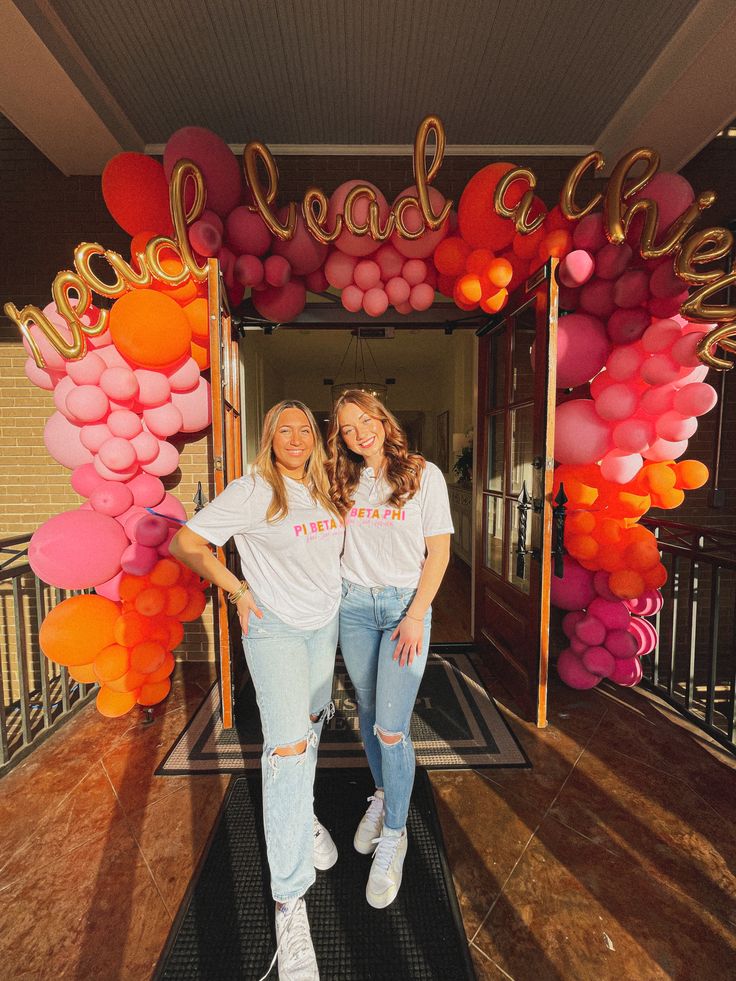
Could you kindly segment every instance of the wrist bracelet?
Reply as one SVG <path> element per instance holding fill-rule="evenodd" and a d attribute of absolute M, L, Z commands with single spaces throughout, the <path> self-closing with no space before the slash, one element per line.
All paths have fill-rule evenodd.
<path fill-rule="evenodd" d="M 413 620 L 417 622 L 423 623 L 423 617 L 421 618 L 413 616 L 407 613 L 406 612 L 405 617 L 406 617 Z"/>
<path fill-rule="evenodd" d="M 227 594 L 228 601 L 234 604 L 238 602 L 240 598 L 242 598 L 249 589 L 248 581 L 242 580 L 237 589 Z"/>

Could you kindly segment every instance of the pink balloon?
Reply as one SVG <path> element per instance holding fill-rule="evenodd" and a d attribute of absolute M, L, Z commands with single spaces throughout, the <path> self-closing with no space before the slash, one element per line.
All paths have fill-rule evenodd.
<path fill-rule="evenodd" d="M 613 629 L 608 631 L 605 640 L 605 646 L 614 657 L 625 659 L 635 656 L 637 645 L 634 635 L 630 631 L 628 626 L 623 629 Z"/>
<path fill-rule="evenodd" d="M 424 259 L 432 255 L 437 246 L 448 233 L 449 229 L 449 218 L 435 231 L 426 228 L 418 239 L 411 240 L 402 238 L 395 230 L 390 239 L 390 243 L 405 257 Z M 425 224 L 420 210 L 414 205 L 410 205 L 403 211 L 403 221 L 406 228 L 412 232 L 419 231 Z M 429 190 L 430 205 L 435 214 L 440 214 L 445 204 L 445 197 L 435 188 L 430 185 Z M 408 196 L 417 197 L 417 187 L 413 185 L 400 192 L 393 204 Z"/>
<path fill-rule="evenodd" d="M 101 349 L 97 349 L 95 353 L 104 360 L 108 367 L 130 367 L 115 346 L 111 344 Z"/>
<path fill-rule="evenodd" d="M 694 192 L 687 180 L 678 174 L 659 171 L 631 200 L 632 204 L 643 199 L 653 200 L 658 206 L 658 232 L 654 242 L 659 242 L 664 238 L 664 233 L 675 220 L 683 214 L 694 200 Z M 637 215 L 632 222 L 631 233 L 634 240 L 638 240 L 644 219 Z"/>
<path fill-rule="evenodd" d="M 579 306 L 579 300 L 580 288 L 570 288 L 560 284 L 559 293 L 559 310 L 570 312 L 577 310 Z"/>
<path fill-rule="evenodd" d="M 611 345 L 602 322 L 596 318 L 584 313 L 572 313 L 560 318 L 558 324 L 557 369 L 557 388 L 574 388 L 591 380 L 601 369 L 609 356 Z"/>
<path fill-rule="evenodd" d="M 672 442 L 689 439 L 696 432 L 698 425 L 697 418 L 684 416 L 675 411 L 667 411 L 655 422 L 655 428 L 658 436 Z"/>
<path fill-rule="evenodd" d="M 225 226 L 226 243 L 235 255 L 243 255 L 264 256 L 269 250 L 272 243 L 272 236 L 261 215 L 257 212 L 252 211 L 246 206 L 238 206 L 227 215 Z"/>
<path fill-rule="evenodd" d="M 673 266 L 672 261 L 660 264 L 654 271 L 651 276 L 649 286 L 651 293 L 654 298 L 662 298 L 676 296 L 682 292 L 683 286 L 683 282 L 676 276 Z"/>
<path fill-rule="evenodd" d="M 288 322 L 296 318 L 303 310 L 306 303 L 306 291 L 303 279 L 292 278 L 286 285 L 280 288 L 268 287 L 253 294 L 252 298 L 253 304 L 259 314 L 269 320 L 275 322 Z"/>
<path fill-rule="evenodd" d="M 107 424 L 98 424 L 86 425 L 82 427 L 80 436 L 82 444 L 92 453 L 97 453 L 102 445 L 114 435 Z"/>
<path fill-rule="evenodd" d="M 395 307 L 396 312 L 402 315 L 406 315 L 412 313 L 412 308 L 410 302 L 407 302 L 396 304 Z"/>
<path fill-rule="evenodd" d="M 403 264 L 401 276 L 408 282 L 410 286 L 415 286 L 423 282 L 427 274 L 427 264 L 420 259 L 409 259 Z"/>
<path fill-rule="evenodd" d="M 630 418 L 636 411 L 639 401 L 639 393 L 631 382 L 620 382 L 609 386 L 595 398 L 595 410 L 601 418 L 611 421 L 619 421 Z"/>
<path fill-rule="evenodd" d="M 98 454 L 94 459 L 93 464 L 98 474 L 106 480 L 126 482 L 138 472 L 139 466 L 137 461 L 128 469 L 118 471 L 110 468 L 106 465 Z"/>
<path fill-rule="evenodd" d="M 166 540 L 168 532 L 168 523 L 164 518 L 147 513 L 139 518 L 133 529 L 134 540 L 141 545 L 155 548 Z"/>
<path fill-rule="evenodd" d="M 140 464 L 146 464 L 152 462 L 157 456 L 159 452 L 159 440 L 149 432 L 143 431 L 129 441 L 134 450 L 137 459 Z"/>
<path fill-rule="evenodd" d="M 647 305 L 653 317 L 658 318 L 669 318 L 679 313 L 681 306 L 688 297 L 688 293 L 686 289 L 680 293 L 673 297 L 655 298 L 650 299 Z"/>
<path fill-rule="evenodd" d="M 89 497 L 96 487 L 104 485 L 105 481 L 95 469 L 92 463 L 85 463 L 75 468 L 71 476 L 71 484 L 76 493 L 84 497 Z"/>
<path fill-rule="evenodd" d="M 569 647 L 572 652 L 580 658 L 588 649 L 589 645 L 585 642 L 574 635 L 570 640 Z"/>
<path fill-rule="evenodd" d="M 569 639 L 575 636 L 575 628 L 578 623 L 585 619 L 586 613 L 581 610 L 575 610 L 566 614 L 562 620 L 562 630 Z"/>
<path fill-rule="evenodd" d="M 636 416 L 617 424 L 612 430 L 612 439 L 615 447 L 629 453 L 642 453 L 656 438 L 654 423 L 647 419 Z"/>
<path fill-rule="evenodd" d="M 334 229 L 337 215 L 343 213 L 345 200 L 349 191 L 359 184 L 367 184 L 374 192 L 378 203 L 379 223 L 384 226 L 388 217 L 389 207 L 385 197 L 377 187 L 369 182 L 358 180 L 350 180 L 340 185 L 330 197 L 326 225 L 328 229 Z M 365 256 L 374 253 L 378 248 L 380 243 L 371 238 L 370 235 L 360 236 L 353 235 L 345 226 L 334 244 L 340 251 L 353 256 Z M 368 217 L 369 201 L 364 194 L 355 201 L 352 212 L 356 224 L 366 224 Z"/>
<path fill-rule="evenodd" d="M 649 296 L 649 280 L 647 274 L 641 270 L 629 270 L 616 280 L 613 287 L 613 300 L 616 307 L 629 309 L 638 308 L 646 302 Z"/>
<path fill-rule="evenodd" d="M 617 660 L 616 664 L 613 671 L 610 675 L 610 680 L 619 685 L 627 687 L 632 687 L 639 683 L 643 675 L 643 671 L 640 662 L 635 656 L 624 660 Z"/>
<path fill-rule="evenodd" d="M 37 366 L 33 358 L 28 357 L 24 365 L 24 372 L 31 383 L 43 390 L 52 391 L 62 376 L 60 373 L 48 371 Z"/>
<path fill-rule="evenodd" d="M 365 259 L 358 262 L 355 267 L 353 275 L 355 284 L 362 290 L 366 291 L 378 286 L 381 281 L 381 271 L 378 263 L 372 260 Z"/>
<path fill-rule="evenodd" d="M 28 557 L 32 569 L 41 580 L 59 588 L 72 589 L 84 589 L 108 580 L 120 571 L 122 554 L 127 544 L 127 539 L 121 527 L 113 518 L 92 510 L 77 509 L 58 514 L 42 524 L 33 535 L 29 544 Z"/>
<path fill-rule="evenodd" d="M 188 234 L 190 244 L 197 253 L 204 257 L 214 257 L 219 253 L 223 242 L 223 224 L 220 218 L 213 212 L 204 212 L 200 218 L 189 227 Z M 212 218 L 216 218 L 218 223 L 213 222 Z"/>
<path fill-rule="evenodd" d="M 638 616 L 634 616 L 631 620 L 628 630 L 634 638 L 636 647 L 636 656 L 644 656 L 652 651 L 656 645 L 658 638 L 657 632 L 653 625 L 646 620 Z"/>
<path fill-rule="evenodd" d="M 667 351 L 682 337 L 682 327 L 672 319 L 666 319 L 653 322 L 644 333 L 641 339 L 642 349 L 649 354 L 655 354 Z"/>
<path fill-rule="evenodd" d="M 320 268 L 311 273 L 307 274 L 305 280 L 306 289 L 315 293 L 323 293 L 327 291 L 329 284 L 325 275 L 324 270 Z"/>
<path fill-rule="evenodd" d="M 579 621 L 575 627 L 575 634 L 577 638 L 587 645 L 592 646 L 598 645 L 602 643 L 606 636 L 606 629 L 602 622 L 588 613 L 583 620 Z"/>
<path fill-rule="evenodd" d="M 134 449 L 128 440 L 117 437 L 112 437 L 101 446 L 98 452 L 98 457 L 105 466 L 116 472 L 125 472 L 135 465 L 137 461 Z"/>
<path fill-rule="evenodd" d="M 107 396 L 118 401 L 125 401 L 137 397 L 139 389 L 137 377 L 133 370 L 128 367 L 109 367 L 102 374 L 100 380 L 100 387 Z"/>
<path fill-rule="evenodd" d="M 91 385 L 95 386 L 99 383 L 101 376 L 107 367 L 105 361 L 98 355 L 92 352 L 88 352 L 82 359 L 75 361 L 69 361 L 67 364 L 67 375 L 72 378 L 76 385 Z"/>
<path fill-rule="evenodd" d="M 601 213 L 587 215 L 576 223 L 573 234 L 573 240 L 576 248 L 585 250 L 591 253 L 597 253 L 608 244 L 604 228 L 603 217 Z"/>
<path fill-rule="evenodd" d="M 583 285 L 591 278 L 595 269 L 595 262 L 591 254 L 585 250 L 578 249 L 567 254 L 561 262 L 558 268 L 558 277 L 561 283 L 567 287 L 575 288 Z"/>
<path fill-rule="evenodd" d="M 143 420 L 148 430 L 159 439 L 164 439 L 181 431 L 183 424 L 182 414 L 173 401 L 161 406 L 143 410 Z"/>
<path fill-rule="evenodd" d="M 597 646 L 588 648 L 582 657 L 582 662 L 584 667 L 593 674 L 602 677 L 608 677 L 614 672 L 616 665 L 616 661 L 610 653 L 605 647 Z"/>
<path fill-rule="evenodd" d="M 406 303 L 409 299 L 411 288 L 404 278 L 399 276 L 393 276 L 386 284 L 385 290 L 390 303 L 395 306 L 401 303 Z"/>
<path fill-rule="evenodd" d="M 140 404 L 146 407 L 151 407 L 163 404 L 169 399 L 170 391 L 169 381 L 163 373 L 146 369 L 136 369 L 134 373 L 139 388 L 137 397 Z"/>
<path fill-rule="evenodd" d="M 181 502 L 171 494 L 167 492 L 161 502 L 157 505 L 155 509 L 159 514 L 164 515 L 170 518 L 186 520 L 186 512 Z"/>
<path fill-rule="evenodd" d="M 127 573 L 139 576 L 145 576 L 152 570 L 159 558 L 156 548 L 150 547 L 134 542 L 129 545 L 122 554 L 121 561 L 122 569 Z"/>
<path fill-rule="evenodd" d="M 577 399 L 559 405 L 556 410 L 556 424 L 554 452 L 555 459 L 564 464 L 586 464 L 598 462 L 611 447 L 611 426 L 597 415 L 593 400 Z"/>
<path fill-rule="evenodd" d="M 62 466 L 72 470 L 92 462 L 92 453 L 81 441 L 82 431 L 59 412 L 55 412 L 46 422 L 43 437 L 46 448 L 53 459 Z"/>
<path fill-rule="evenodd" d="M 613 297 L 613 282 L 596 278 L 591 280 L 581 288 L 580 299 L 580 307 L 586 312 L 604 320 L 611 316 L 615 308 Z"/>
<path fill-rule="evenodd" d="M 567 648 L 560 653 L 557 663 L 557 669 L 560 679 L 571 688 L 578 690 L 590 689 L 596 686 L 600 679 L 598 675 L 592 673 L 586 669 L 581 660 Z"/>
<path fill-rule="evenodd" d="M 687 450 L 688 440 L 678 441 L 667 441 L 658 437 L 646 450 L 642 451 L 642 456 L 647 460 L 655 462 L 661 462 L 669 460 L 676 460 Z"/>
<path fill-rule="evenodd" d="M 617 245 L 609 243 L 603 246 L 596 256 L 595 261 L 595 272 L 598 277 L 605 280 L 616 280 L 624 273 L 630 262 L 633 254 L 631 249 L 627 244 Z"/>
<path fill-rule="evenodd" d="M 391 244 L 384 244 L 378 249 L 373 258 L 378 263 L 381 274 L 381 279 L 385 282 L 393 278 L 400 276 L 405 260 L 405 256 L 401 253 Z"/>
<path fill-rule="evenodd" d="M 656 354 L 646 359 L 642 364 L 640 371 L 640 377 L 648 384 L 654 386 L 664 385 L 673 381 L 678 377 L 680 369 L 679 365 L 675 364 L 667 354 Z"/>
<path fill-rule="evenodd" d="M 601 474 L 605 479 L 614 483 L 625 484 L 634 479 L 643 466 L 642 456 L 638 453 L 632 453 L 619 449 L 611 449 L 602 459 L 600 464 Z"/>
<path fill-rule="evenodd" d="M 381 288 L 376 287 L 367 291 L 364 295 L 363 300 L 363 310 L 370 316 L 379 316 L 385 312 L 388 307 L 388 298 L 386 292 Z"/>
<path fill-rule="evenodd" d="M 235 286 L 236 282 L 234 277 L 236 257 L 235 253 L 227 246 L 223 246 L 218 255 L 220 265 L 223 279 L 228 290 Z"/>
<path fill-rule="evenodd" d="M 133 504 L 133 494 L 126 484 L 111 482 L 106 482 L 93 490 L 89 498 L 89 502 L 94 510 L 112 517 L 116 517 L 127 511 Z"/>
<path fill-rule="evenodd" d="M 129 410 L 116 410 L 111 412 L 107 420 L 107 424 L 112 435 L 121 437 L 127 439 L 131 439 L 137 435 L 142 431 L 142 426 L 140 416 L 136 413 Z"/>
<path fill-rule="evenodd" d="M 155 507 L 164 499 L 165 491 L 163 484 L 159 478 L 148 474 L 143 473 L 133 478 L 127 485 L 132 492 L 134 505 L 145 507 Z"/>
<path fill-rule="evenodd" d="M 640 307 L 639 308 L 614 310 L 607 322 L 607 334 L 612 342 L 619 345 L 631 344 L 639 340 L 651 322 L 651 315 L 647 309 Z"/>
<path fill-rule="evenodd" d="M 163 164 L 166 177 L 170 180 L 176 162 L 181 159 L 191 159 L 202 172 L 206 189 L 207 207 L 222 217 L 229 214 L 239 204 L 242 188 L 241 165 L 228 146 L 218 135 L 204 128 L 191 126 L 179 129 L 170 138 L 164 150 Z"/>
<path fill-rule="evenodd" d="M 599 570 L 593 574 L 593 583 L 596 594 L 600 597 L 609 602 L 616 603 L 620 602 L 619 598 L 614 595 L 610 590 L 608 586 L 609 578 L 609 573 L 603 570 Z"/>
<path fill-rule="evenodd" d="M 606 370 L 612 379 L 619 381 L 624 381 L 634 378 L 646 356 L 637 343 L 613 348 L 606 362 Z"/>
<path fill-rule="evenodd" d="M 212 421 L 212 407 L 210 385 L 206 379 L 200 378 L 198 387 L 192 391 L 184 393 L 172 393 L 172 405 L 179 411 L 182 421 L 179 431 L 187 433 L 199 432 L 208 427 Z"/>
<path fill-rule="evenodd" d="M 364 294 L 362 290 L 357 286 L 353 284 L 349 284 L 342 290 L 341 297 L 341 302 L 345 310 L 355 313 L 362 310 Z"/>
<path fill-rule="evenodd" d="M 683 336 L 673 344 L 670 353 L 671 358 L 678 364 L 684 367 L 698 367 L 701 363 L 697 354 L 697 347 L 703 335 L 699 333 L 689 333 Z"/>
<path fill-rule="evenodd" d="M 682 367 L 679 375 L 672 384 L 675 389 L 679 389 L 683 388 L 687 385 L 702 382 L 707 376 L 709 369 L 707 365 L 701 364 L 697 367 L 692 368 Z"/>
<path fill-rule="evenodd" d="M 689 416 L 698 416 L 706 414 L 716 405 L 718 397 L 716 391 L 712 386 L 702 382 L 687 385 L 676 392 L 673 399 L 673 408 L 681 414 Z"/>
<path fill-rule="evenodd" d="M 259 257 L 249 254 L 243 254 L 238 257 L 235 263 L 234 271 L 234 275 L 237 281 L 245 287 L 257 287 L 264 281 L 264 265 Z"/>
<path fill-rule="evenodd" d="M 593 584 L 593 575 L 568 555 L 563 557 L 563 578 L 553 576 L 551 584 L 551 604 L 559 608 L 571 611 L 584 610 L 596 596 Z"/>
<path fill-rule="evenodd" d="M 324 269 L 325 275 L 329 284 L 336 289 L 343 290 L 353 282 L 354 270 L 358 261 L 353 256 L 349 256 L 338 250 L 334 250 L 329 255 L 326 261 Z"/>
<path fill-rule="evenodd" d="M 301 276 L 309 275 L 319 269 L 324 265 L 328 252 L 328 246 L 320 242 L 310 233 L 302 216 L 298 213 L 294 236 L 288 242 L 276 238 L 271 251 L 276 255 L 282 256 L 287 260 L 294 275 Z M 286 220 L 287 210 L 285 206 L 277 212 L 277 217 L 282 221 Z"/>
<path fill-rule="evenodd" d="M 650 416 L 657 417 L 672 408 L 674 402 L 675 390 L 670 383 L 650 388 L 642 394 L 640 401 L 640 409 Z"/>
<path fill-rule="evenodd" d="M 172 392 L 184 392 L 193 390 L 198 386 L 200 378 L 200 371 L 196 361 L 192 358 L 188 358 L 185 362 L 169 375 L 168 379 L 168 383 Z"/>
<path fill-rule="evenodd" d="M 412 309 L 419 312 L 427 310 L 433 305 L 435 297 L 435 291 L 429 283 L 423 282 L 412 287 L 409 300 Z"/>
<path fill-rule="evenodd" d="M 588 613 L 601 621 L 607 630 L 622 629 L 627 629 L 631 618 L 629 610 L 624 602 L 620 600 L 609 601 L 599 596 L 591 602 L 588 608 Z"/>
<path fill-rule="evenodd" d="M 120 584 L 124 573 L 122 570 L 117 574 L 106 582 L 98 583 L 95 587 L 95 593 L 115 602 L 121 602 L 120 589 Z"/>
<path fill-rule="evenodd" d="M 170 528 L 167 534 L 167 537 L 157 548 L 158 555 L 162 557 L 167 557 L 170 553 L 170 544 L 178 529 L 176 528 Z"/>
<path fill-rule="evenodd" d="M 663 605 L 663 598 L 661 592 L 655 589 L 649 589 L 640 596 L 634 599 L 623 601 L 631 613 L 639 616 L 646 617 L 654 615 L 662 609 Z"/>
<path fill-rule="evenodd" d="M 287 259 L 280 255 L 270 255 L 264 261 L 263 265 L 265 281 L 269 286 L 279 288 L 284 286 L 290 281 L 292 270 Z"/>
<path fill-rule="evenodd" d="M 178 466 L 179 462 L 179 452 L 172 444 L 166 441 L 159 441 L 159 452 L 154 460 L 149 463 L 141 464 L 142 471 L 155 476 L 166 476 L 174 472 Z"/>
<path fill-rule="evenodd" d="M 102 420 L 107 416 L 109 409 L 109 401 L 104 392 L 97 385 L 81 385 L 72 389 L 66 397 L 66 406 L 69 412 L 75 419 L 85 423 L 94 423 Z"/>

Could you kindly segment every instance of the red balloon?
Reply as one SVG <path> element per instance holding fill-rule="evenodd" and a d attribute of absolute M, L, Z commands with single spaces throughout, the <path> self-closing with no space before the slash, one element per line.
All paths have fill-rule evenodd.
<path fill-rule="evenodd" d="M 281 288 L 269 287 L 256 291 L 252 295 L 253 305 L 260 314 L 267 319 L 274 322 L 287 322 L 296 318 L 303 311 L 306 301 L 306 292 L 304 281 L 299 278 L 293 278 Z"/>
<path fill-rule="evenodd" d="M 106 165 L 102 174 L 102 193 L 109 212 L 118 224 L 132 237 L 142 231 L 152 229 L 160 233 L 169 234 L 172 230 L 169 206 L 168 184 L 164 169 L 158 161 L 142 153 L 124 152 L 113 157 Z"/>
<path fill-rule="evenodd" d="M 503 218 L 495 212 L 493 200 L 496 187 L 501 178 L 515 167 L 511 163 L 499 162 L 484 167 L 471 178 L 462 193 L 458 208 L 459 229 L 463 239 L 474 248 L 488 248 L 494 251 L 500 250 L 511 244 L 515 234 L 514 224 L 511 220 Z M 513 205 L 521 199 L 521 188 L 511 187 L 506 197 L 507 204 Z"/>

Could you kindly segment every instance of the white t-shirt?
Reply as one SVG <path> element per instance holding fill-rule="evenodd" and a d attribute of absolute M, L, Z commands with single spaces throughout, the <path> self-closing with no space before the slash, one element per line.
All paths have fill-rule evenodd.
<path fill-rule="evenodd" d="M 390 487 L 383 477 L 376 477 L 372 468 L 363 467 L 355 494 L 354 504 L 346 516 L 345 546 L 342 561 L 342 575 L 346 580 L 368 587 L 394 586 L 404 588 L 415 588 L 419 581 L 426 555 L 425 537 L 453 533 L 447 486 L 439 467 L 427 461 L 421 476 L 419 491 L 399 509 L 385 503 L 391 495 Z"/>
<path fill-rule="evenodd" d="M 254 474 L 233 480 L 218 496 L 186 523 L 189 528 L 213 544 L 221 546 L 233 536 L 241 561 L 243 572 L 259 603 L 291 626 L 307 630 L 316 629 L 328 623 L 337 612 L 341 593 L 340 558 L 345 530 L 339 519 L 316 503 L 306 487 L 300 482 L 285 477 L 289 514 L 274 522 L 266 522 L 266 513 L 272 499 L 272 487 L 259 475 Z"/>

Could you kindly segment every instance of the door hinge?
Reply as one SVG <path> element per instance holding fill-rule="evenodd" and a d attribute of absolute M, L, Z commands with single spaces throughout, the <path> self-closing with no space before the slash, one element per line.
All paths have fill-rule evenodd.
<path fill-rule="evenodd" d="M 224 467 L 223 462 L 223 458 L 220 456 L 216 456 L 214 459 L 214 469 L 217 471 L 223 471 Z"/>

